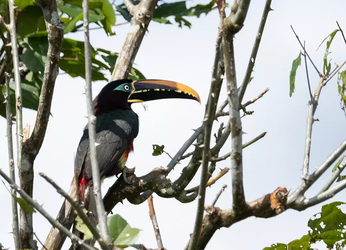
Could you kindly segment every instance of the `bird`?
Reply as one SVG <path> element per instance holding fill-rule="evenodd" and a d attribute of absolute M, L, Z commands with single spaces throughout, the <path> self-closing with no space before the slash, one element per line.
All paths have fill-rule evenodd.
<path fill-rule="evenodd" d="M 153 79 L 144 79 L 136 80 L 124 79 L 111 82 L 104 86 L 93 102 L 93 112 L 96 118 L 96 138 L 95 142 L 96 154 L 101 180 L 108 177 L 120 174 L 125 166 L 129 154 L 133 149 L 133 141 L 137 137 L 139 130 L 139 122 L 138 115 L 132 110 L 131 105 L 134 103 L 139 103 L 154 100 L 172 98 L 181 98 L 194 100 L 200 102 L 200 98 L 197 92 L 191 88 L 183 84 L 172 81 Z M 86 126 L 77 148 L 74 165 L 75 175 L 77 179 L 78 187 L 79 199 L 82 203 L 86 201 L 86 188 L 93 186 L 89 142 L 88 126 Z"/>

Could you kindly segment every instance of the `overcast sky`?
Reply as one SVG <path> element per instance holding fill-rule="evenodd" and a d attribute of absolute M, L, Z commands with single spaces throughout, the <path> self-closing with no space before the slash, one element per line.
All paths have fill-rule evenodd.
<path fill-rule="evenodd" d="M 300 184 L 304 151 L 308 99 L 309 97 L 304 67 L 298 68 L 296 89 L 293 97 L 289 98 L 289 74 L 292 62 L 299 54 L 300 47 L 290 28 L 291 23 L 302 40 L 306 42 L 306 47 L 315 64 L 321 71 L 325 45 L 316 51 L 322 40 L 336 28 L 336 20 L 346 30 L 345 8 L 346 4 L 343 0 L 326 1 L 318 0 L 293 1 L 273 1 L 264 33 L 253 74 L 254 78 L 245 96 L 244 101 L 254 98 L 267 88 L 271 89 L 264 97 L 247 109 L 255 111 L 253 115 L 242 118 L 245 142 L 266 131 L 267 135 L 260 141 L 244 150 L 244 187 L 247 201 L 252 201 L 274 191 L 278 187 L 282 185 L 293 192 Z M 166 151 L 173 155 L 202 122 L 210 83 L 219 14 L 215 11 L 206 16 L 202 15 L 199 19 L 189 18 L 193 28 L 179 28 L 175 25 L 150 24 L 148 33 L 144 39 L 135 61 L 138 68 L 148 78 L 173 80 L 189 85 L 201 95 L 202 104 L 187 100 L 164 100 L 147 103 L 146 112 L 141 104 L 132 105 L 140 118 L 140 131 L 134 145 L 135 151 L 129 156 L 128 167 L 135 167 L 138 175 L 146 174 L 153 168 L 166 165 L 170 160 L 166 154 L 156 157 L 151 156 L 153 144 L 164 144 Z M 52 114 L 43 146 L 35 162 L 35 199 L 55 217 L 63 200 L 48 183 L 38 176 L 38 172 L 44 172 L 67 190 L 73 175 L 73 165 L 74 155 L 84 127 L 87 123 L 83 79 L 70 77 L 62 72 L 57 80 L 52 109 Z M 321 204 L 302 212 L 290 210 L 274 218 L 266 219 L 249 218 L 234 225 L 217 231 L 206 249 L 261 249 L 277 242 L 287 243 L 307 233 L 307 220 L 321 210 Z M 319 166 L 346 138 L 345 128 L 346 118 L 341 110 L 335 77 L 322 91 L 318 109 L 315 116 L 320 121 L 314 124 L 310 171 Z M 197 203 L 182 204 L 173 199 L 164 199 L 154 195 L 154 202 L 165 248 L 172 250 L 184 248 L 193 229 Z M 243 30 L 235 38 L 235 55 L 238 83 L 242 81 L 263 9 L 265 1 L 252 1 Z M 156 248 L 156 241 L 149 216 L 147 203 L 132 205 L 125 201 L 114 208 L 113 212 L 121 214 L 132 226 L 142 229 L 138 242 L 149 248 Z M 0 190 L 1 215 L 0 242 L 3 246 L 12 248 L 10 195 L 2 184 Z M 130 25 L 115 27 L 116 36 L 106 37 L 102 31 L 92 31 L 91 41 L 93 46 L 119 52 Z M 346 46 L 338 33 L 331 47 L 332 65 L 342 63 L 346 58 Z M 6 120 L 0 117 L 0 156 L 1 168 L 7 171 L 8 165 L 6 138 Z M 34 229 L 40 240 L 44 241 L 51 227 L 41 215 L 35 213 Z M 231 177 L 230 173 L 207 190 L 206 204 L 210 204 L 224 183 L 231 187 Z M 227 188 L 216 205 L 223 209 L 231 208 L 232 201 L 231 188 Z M 307 193 L 308 197 L 314 196 L 331 176 L 331 169 Z M 24 110 L 24 124 L 34 125 L 35 112 Z M 309 67 L 311 85 L 315 90 L 319 79 L 313 68 Z M 173 180 L 180 174 L 184 164 L 179 164 L 169 177 Z M 94 97 L 107 82 L 94 82 Z M 217 168 L 230 167 L 230 160 L 218 163 Z M 103 192 L 114 182 L 115 178 L 104 182 Z M 345 191 L 331 200 L 345 200 Z M 205 4 L 209 1 L 191 1 L 187 5 Z M 230 151 L 231 146 L 229 142 L 224 147 L 223 153 Z M 83 40 L 82 33 L 76 33 L 73 38 Z M 200 178 L 199 173 L 190 186 L 196 185 Z M 224 91 L 219 101 L 226 100 Z M 215 121 L 215 129 L 220 125 Z"/>

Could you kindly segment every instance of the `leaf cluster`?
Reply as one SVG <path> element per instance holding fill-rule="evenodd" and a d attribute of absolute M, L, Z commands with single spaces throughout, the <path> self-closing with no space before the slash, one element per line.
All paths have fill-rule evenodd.
<path fill-rule="evenodd" d="M 324 243 L 328 249 L 332 249 L 334 246 L 337 249 L 343 249 L 346 244 L 346 214 L 339 208 L 342 204 L 344 206 L 346 203 L 342 202 L 334 202 L 323 206 L 321 212 L 316 214 L 309 220 L 308 225 L 310 229 L 307 234 L 302 236 L 300 239 L 294 240 L 287 244 L 280 243 L 274 244 L 272 246 L 264 248 L 263 250 L 287 250 L 285 249 L 294 250 L 310 250 L 315 249 L 311 246 L 318 242 L 324 242 Z"/>

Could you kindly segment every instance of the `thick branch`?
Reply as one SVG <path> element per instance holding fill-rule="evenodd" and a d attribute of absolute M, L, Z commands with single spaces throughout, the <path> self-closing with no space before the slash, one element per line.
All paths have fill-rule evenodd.
<path fill-rule="evenodd" d="M 133 16 L 130 28 L 125 41 L 118 58 L 114 69 L 111 77 L 111 81 L 122 79 L 126 79 L 128 77 L 143 38 L 146 32 L 150 22 L 153 16 L 153 12 L 158 0 L 145 0 L 141 1 L 138 5 L 134 6 L 129 0 L 124 1 L 124 2 L 130 13 Z"/>
<path fill-rule="evenodd" d="M 48 37 L 48 50 L 40 96 L 35 125 L 31 136 L 23 145 L 22 165 L 21 167 L 20 174 L 21 188 L 30 196 L 32 196 L 33 188 L 33 178 L 34 174 L 33 169 L 33 163 L 42 145 L 45 135 L 49 119 L 54 88 L 56 78 L 58 74 L 58 65 L 63 38 L 64 24 L 59 18 L 57 11 L 56 0 L 36 0 L 42 9 L 45 20 Z M 20 220 L 32 224 L 32 215 L 28 214 L 28 216 L 22 213 L 20 214 L 26 216 L 26 219 Z M 26 237 L 32 238 L 32 231 L 26 231 Z M 23 246 L 23 248 L 32 248 L 32 246 Z"/>
<path fill-rule="evenodd" d="M 225 68 L 227 79 L 227 84 L 228 98 L 230 117 L 230 122 L 232 137 L 232 153 L 231 160 L 232 180 L 233 202 L 233 208 L 236 213 L 243 213 L 246 208 L 245 196 L 244 191 L 243 185 L 242 146 L 242 127 L 240 115 L 239 110 L 239 100 L 237 86 L 233 43 L 234 35 L 230 30 L 230 24 L 224 21 L 224 31 L 223 38 L 224 54 Z"/>
<path fill-rule="evenodd" d="M 203 223 L 203 227 L 200 238 L 200 241 L 198 242 L 197 249 L 204 249 L 209 241 L 212 237 L 215 231 L 223 227 L 229 227 L 235 223 L 240 221 L 251 216 L 254 216 L 262 218 L 266 218 L 273 217 L 285 211 L 288 191 L 287 192 L 286 188 L 279 187 L 272 193 L 264 196 L 252 202 L 247 203 L 248 209 L 242 213 L 235 213 L 234 209 L 222 210 L 217 207 L 210 206 L 206 206 L 206 210 L 207 214 L 204 218 Z"/>

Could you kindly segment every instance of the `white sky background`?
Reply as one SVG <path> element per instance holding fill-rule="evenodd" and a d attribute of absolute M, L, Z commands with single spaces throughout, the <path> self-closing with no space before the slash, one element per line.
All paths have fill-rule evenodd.
<path fill-rule="evenodd" d="M 289 26 L 293 25 L 316 65 L 321 71 L 325 45 L 316 51 L 321 41 L 336 28 L 336 19 L 346 31 L 345 2 L 341 0 L 329 1 L 273 1 L 272 7 L 275 11 L 270 12 L 253 73 L 254 79 L 249 86 L 244 101 L 254 98 L 269 86 L 270 91 L 260 100 L 247 109 L 256 111 L 253 115 L 242 118 L 245 143 L 266 130 L 266 137 L 244 150 L 244 186 L 247 201 L 253 201 L 283 185 L 292 191 L 300 184 L 304 150 L 307 112 L 308 91 L 304 67 L 298 68 L 296 89 L 293 97 L 289 99 L 289 74 L 292 62 L 298 55 L 300 47 Z M 202 122 L 210 83 L 219 14 L 215 11 L 199 19 L 191 18 L 192 28 L 179 28 L 175 25 L 162 25 L 152 22 L 142 44 L 135 61 L 137 66 L 147 78 L 174 80 L 191 86 L 201 95 L 202 105 L 188 100 L 165 100 L 146 103 L 147 111 L 139 104 L 132 106 L 140 118 L 140 132 L 135 142 L 135 152 L 130 155 L 127 167 L 136 167 L 136 174 L 142 175 L 159 166 L 165 166 L 170 160 L 165 154 L 158 157 L 151 156 L 153 144 L 164 144 L 166 151 L 173 155 L 183 143 Z M 72 78 L 62 73 L 57 80 L 52 109 L 52 115 L 41 151 L 35 162 L 35 184 L 34 197 L 54 217 L 58 212 L 63 200 L 48 183 L 38 176 L 38 172 L 43 172 L 56 180 L 58 184 L 67 190 L 73 175 L 73 160 L 83 127 L 87 123 L 84 90 L 84 81 L 80 78 Z M 321 204 L 302 212 L 290 210 L 275 218 L 265 219 L 249 218 L 228 228 L 218 229 L 206 249 L 261 249 L 277 242 L 287 243 L 300 237 L 308 231 L 307 222 L 312 215 L 320 211 Z M 335 77 L 323 90 L 315 117 L 321 120 L 314 124 L 310 171 L 319 166 L 346 138 L 345 131 L 346 117 L 341 110 Z M 164 199 L 155 195 L 154 203 L 165 248 L 172 250 L 184 248 L 193 229 L 197 203 L 182 204 L 174 199 Z M 238 85 L 242 81 L 262 13 L 265 1 L 252 1 L 243 30 L 236 35 L 235 44 Z M 138 242 L 149 248 L 156 248 L 156 241 L 149 216 L 147 203 L 132 205 L 125 201 L 112 211 L 121 214 L 134 227 L 142 229 Z M 1 183 L 0 194 L 1 213 L 0 242 L 3 246 L 12 248 L 10 195 Z M 103 31 L 92 31 L 91 41 L 93 46 L 115 51 L 120 51 L 129 27 L 125 25 L 113 28 L 117 36 L 106 37 Z M 340 65 L 346 58 L 346 47 L 339 32 L 332 45 L 330 59 Z M 8 170 L 5 119 L 0 119 L 0 160 L 2 169 Z M 35 213 L 34 229 L 40 240 L 44 241 L 51 227 L 41 215 Z M 206 204 L 210 204 L 223 184 L 231 185 L 230 173 L 207 190 Z M 216 205 L 224 209 L 230 208 L 232 203 L 231 188 L 227 188 Z M 330 169 L 311 189 L 306 195 L 314 197 L 331 175 Z M 23 122 L 33 126 L 35 113 L 25 109 Z M 310 65 L 309 70 L 311 86 L 314 90 L 318 83 L 318 76 Z M 107 82 L 94 82 L 93 89 L 94 97 Z M 169 177 L 174 181 L 185 165 L 181 163 Z M 103 184 L 103 193 L 114 182 L 113 178 Z M 230 167 L 230 159 L 218 164 L 218 168 Z M 344 191 L 331 200 L 344 200 Z M 225 146 L 223 153 L 229 152 L 231 146 L 229 141 Z M 81 32 L 72 36 L 76 39 L 84 40 Z M 224 86 L 220 102 L 226 99 Z M 199 173 L 191 186 L 196 184 L 200 178 Z M 188 4 L 204 3 L 209 1 L 195 1 Z"/>

